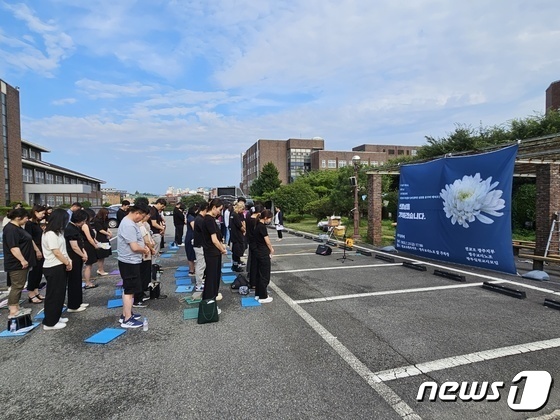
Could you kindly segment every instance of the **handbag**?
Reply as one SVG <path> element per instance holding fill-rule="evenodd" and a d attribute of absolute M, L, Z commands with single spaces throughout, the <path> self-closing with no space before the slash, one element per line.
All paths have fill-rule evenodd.
<path fill-rule="evenodd" d="M 279 224 L 277 226 L 276 224 L 276 229 L 277 231 L 281 231 L 284 230 L 284 229 L 283 225 Z"/>
<path fill-rule="evenodd" d="M 201 301 L 199 305 L 198 318 L 198 324 L 202 324 L 214 322 L 218 322 L 219 320 L 218 310 L 217 303 L 215 299 L 207 299 Z"/>

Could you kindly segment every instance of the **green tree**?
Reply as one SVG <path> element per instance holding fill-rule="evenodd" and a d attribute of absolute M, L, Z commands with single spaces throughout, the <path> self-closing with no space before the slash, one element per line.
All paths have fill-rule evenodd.
<path fill-rule="evenodd" d="M 536 185 L 532 183 L 525 183 L 527 184 L 520 185 L 514 193 L 512 200 L 512 223 L 514 228 L 524 228 L 526 222 L 530 222 L 534 223 L 536 219 Z"/>
<path fill-rule="evenodd" d="M 262 170 L 259 176 L 255 179 L 251 185 L 250 189 L 250 193 L 253 198 L 263 198 L 268 194 L 272 193 L 281 186 L 281 181 L 279 178 L 279 172 L 273 162 L 269 162 L 264 165 Z"/>
<path fill-rule="evenodd" d="M 295 182 L 287 185 L 281 186 L 276 190 L 273 196 L 275 205 L 280 207 L 285 214 L 295 213 L 300 214 L 304 214 L 304 209 L 306 204 L 319 198 L 318 196 L 309 185 L 298 178 Z"/>
<path fill-rule="evenodd" d="M 203 196 L 198 194 L 193 194 L 195 195 L 182 196 L 180 200 L 180 202 L 184 204 L 186 209 L 187 209 L 196 204 L 206 201 L 204 197 Z"/>

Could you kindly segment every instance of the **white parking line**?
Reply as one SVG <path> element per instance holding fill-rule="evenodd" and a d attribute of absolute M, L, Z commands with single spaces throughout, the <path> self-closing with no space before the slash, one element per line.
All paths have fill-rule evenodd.
<path fill-rule="evenodd" d="M 456 285 L 438 286 L 419 288 L 404 289 L 373 292 L 355 294 L 331 296 L 331 297 L 316 298 L 297 300 L 294 301 L 299 304 L 325 302 L 346 299 L 351 299 L 365 297 L 412 293 L 433 291 L 438 290 L 442 290 L 462 288 L 481 286 L 484 283 L 479 282 L 473 283 Z M 497 281 L 492 283 L 494 284 L 501 283 Z"/>
<path fill-rule="evenodd" d="M 389 381 L 424 374 L 435 371 L 496 359 L 519 354 L 533 352 L 547 349 L 560 347 L 560 338 L 545 340 L 493 349 L 445 358 L 428 362 L 420 363 L 377 372 L 374 374 L 382 381 Z"/>
<path fill-rule="evenodd" d="M 364 379 L 373 390 L 379 394 L 396 413 L 404 419 L 409 420 L 421 420 L 421 417 L 413 411 L 411 407 L 402 400 L 389 386 L 384 383 L 364 364 L 334 336 L 315 319 L 277 286 L 272 282 L 270 282 L 270 287 L 281 298 L 328 344 L 333 348 L 336 352 L 358 375 Z"/>
<path fill-rule="evenodd" d="M 381 264 L 363 265 L 352 266 L 350 265 L 344 265 L 332 267 L 313 268 L 301 269 L 286 270 L 276 271 L 271 271 L 271 274 L 294 273 L 301 272 L 317 271 L 346 269 L 367 268 L 375 268 L 393 266 L 401 266 L 401 263 L 395 263 L 387 264 L 379 263 Z"/>

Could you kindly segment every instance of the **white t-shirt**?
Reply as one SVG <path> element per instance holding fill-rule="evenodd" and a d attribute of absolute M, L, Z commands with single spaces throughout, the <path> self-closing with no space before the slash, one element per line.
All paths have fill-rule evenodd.
<path fill-rule="evenodd" d="M 43 268 L 48 268 L 63 264 L 62 260 L 61 262 L 54 254 L 52 250 L 59 249 L 64 256 L 69 259 L 66 248 L 66 242 L 64 237 L 62 233 L 58 234 L 52 231 L 46 231 L 42 236 L 42 249 L 44 260 Z"/>

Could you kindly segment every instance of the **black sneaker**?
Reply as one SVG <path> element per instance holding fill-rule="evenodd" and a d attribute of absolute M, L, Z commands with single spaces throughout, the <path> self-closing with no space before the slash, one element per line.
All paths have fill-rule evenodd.
<path fill-rule="evenodd" d="M 135 308 L 146 308 L 148 305 L 143 302 L 136 302 L 131 305 Z"/>
<path fill-rule="evenodd" d="M 168 296 L 164 294 L 160 294 L 156 299 L 166 299 Z"/>

